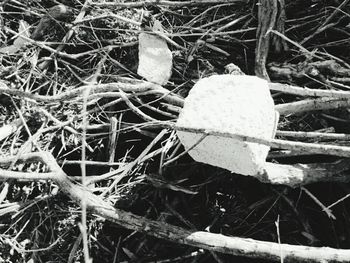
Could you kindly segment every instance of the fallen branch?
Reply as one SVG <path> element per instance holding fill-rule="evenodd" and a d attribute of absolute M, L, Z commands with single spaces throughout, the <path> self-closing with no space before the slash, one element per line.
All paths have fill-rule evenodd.
<path fill-rule="evenodd" d="M 48 166 L 50 173 L 46 175 L 47 179 L 55 181 L 60 186 L 62 191 L 68 195 L 75 201 L 79 203 L 84 198 L 87 208 L 94 214 L 128 229 L 144 233 L 159 238 L 181 244 L 188 245 L 227 254 L 278 261 L 282 260 L 281 255 L 285 262 L 325 262 L 329 261 L 336 262 L 347 262 L 350 257 L 350 250 L 342 249 L 335 249 L 327 247 L 311 247 L 276 243 L 264 241 L 260 241 L 247 238 L 231 237 L 218 234 L 201 231 L 192 231 L 176 226 L 161 222 L 150 220 L 119 209 L 116 209 L 100 197 L 91 193 L 88 189 L 76 184 L 72 182 L 59 166 L 53 156 L 48 152 L 26 154 L 20 157 L 18 161 L 25 161 L 34 160 L 43 162 Z M 0 165 L 8 164 L 13 157 L 0 158 Z M 20 179 L 26 176 L 18 172 L 12 175 L 12 179 Z M 38 175 L 33 175 L 33 179 L 43 179 L 43 177 Z"/>
<path fill-rule="evenodd" d="M 240 134 L 227 133 L 219 131 L 207 129 L 191 128 L 187 127 L 183 127 L 173 124 L 168 123 L 164 123 L 164 127 L 168 126 L 174 129 L 194 133 L 203 134 L 236 139 L 242 141 L 256 143 L 269 146 L 274 148 L 285 149 L 296 151 L 306 152 L 316 154 L 321 154 L 332 155 L 350 158 L 350 147 L 315 143 L 309 143 L 290 141 L 277 139 L 273 139 L 269 140 Z"/>
<path fill-rule="evenodd" d="M 281 115 L 289 115 L 296 114 L 309 111 L 325 110 L 342 108 L 345 107 L 350 107 L 350 98 L 342 98 L 342 99 L 326 97 L 321 97 L 321 98 L 301 100 L 301 101 L 294 102 L 276 105 L 275 108 L 280 114 Z"/>
<path fill-rule="evenodd" d="M 286 84 L 278 83 L 269 83 L 269 86 L 270 90 L 277 91 L 282 91 L 280 92 L 301 96 L 322 97 L 326 97 L 338 99 L 349 99 L 350 97 L 350 92 L 348 91 L 331 90 L 311 89 L 304 87 L 300 87 Z"/>
<path fill-rule="evenodd" d="M 140 80 L 136 80 L 124 78 L 122 81 L 103 84 L 89 85 L 84 85 L 77 88 L 71 88 L 66 91 L 56 95 L 48 96 L 40 95 L 9 88 L 4 86 L 0 86 L 0 94 L 6 94 L 26 99 L 34 100 L 37 102 L 43 102 L 48 103 L 53 102 L 66 101 L 70 99 L 81 99 L 81 95 L 86 89 L 91 88 L 91 94 L 89 98 L 90 99 L 102 97 L 115 97 L 124 98 L 118 91 L 128 92 L 132 92 L 134 97 L 138 93 L 145 93 L 141 95 L 156 95 L 173 105 L 179 107 L 183 107 L 184 99 L 159 85 L 149 82 Z M 269 86 L 271 90 L 275 90 L 297 95 L 306 96 L 314 96 L 319 97 L 314 99 L 308 99 L 300 101 L 276 105 L 275 108 L 281 115 L 286 115 L 299 113 L 309 111 L 333 109 L 350 106 L 350 92 L 342 91 L 337 91 L 315 90 L 276 83 L 270 83 Z"/>
<path fill-rule="evenodd" d="M 276 136 L 280 136 L 296 138 L 307 139 L 327 140 L 350 140 L 350 134 L 331 133 L 317 132 L 313 132 L 293 131 L 283 131 L 277 130 L 276 132 Z"/>
<path fill-rule="evenodd" d="M 110 92 L 117 92 L 121 90 L 125 92 L 131 92 L 135 93 L 150 92 L 146 94 L 153 94 L 158 95 L 165 100 L 177 106 L 183 106 L 183 99 L 173 94 L 168 90 L 159 85 L 150 82 L 134 80 L 133 83 L 117 82 L 105 84 L 88 85 L 84 85 L 77 88 L 66 89 L 69 90 L 56 95 L 48 96 L 40 95 L 15 89 L 11 89 L 7 87 L 0 86 L 0 94 L 6 94 L 19 97 L 25 99 L 29 99 L 34 100 L 37 102 L 45 102 L 45 103 L 66 101 L 70 99 L 77 99 L 81 100 L 81 94 L 87 89 L 91 89 L 91 96 L 96 93 Z M 122 98 L 122 95 L 116 93 L 115 96 Z M 108 96 L 113 95 L 109 93 Z"/>
<path fill-rule="evenodd" d="M 264 173 L 256 176 L 256 178 L 263 182 L 274 184 L 280 184 L 287 185 L 291 187 L 300 187 L 300 186 L 318 182 L 337 182 L 346 183 L 350 181 L 350 177 L 348 171 L 350 170 L 349 159 L 344 159 L 331 163 L 321 163 L 303 164 L 285 165 L 273 163 L 266 162 L 265 167 Z"/>

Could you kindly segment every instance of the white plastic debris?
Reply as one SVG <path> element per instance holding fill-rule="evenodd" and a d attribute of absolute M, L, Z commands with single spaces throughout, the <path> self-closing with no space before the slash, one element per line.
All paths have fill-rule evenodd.
<path fill-rule="evenodd" d="M 202 129 L 237 135 L 244 135 L 267 140 L 271 140 L 275 134 L 278 117 L 274 109 L 274 103 L 270 93 L 267 81 L 254 76 L 240 75 L 215 75 L 200 80 L 194 85 L 185 101 L 184 106 L 177 121 L 177 126 L 198 129 Z M 256 143 L 249 143 L 238 139 L 209 135 L 201 142 L 189 152 L 190 156 L 197 161 L 230 170 L 235 173 L 246 175 L 256 175 L 263 172 L 266 157 L 270 148 L 268 146 Z M 203 135 L 201 134 L 178 130 L 177 135 L 184 146 L 186 150 L 196 144 Z"/>
<path fill-rule="evenodd" d="M 171 75 L 172 69 L 172 54 L 167 45 L 166 41 L 158 36 L 147 33 L 140 33 L 139 38 L 139 63 L 137 73 L 144 78 L 149 81 L 161 85 L 166 84 L 169 79 Z"/>

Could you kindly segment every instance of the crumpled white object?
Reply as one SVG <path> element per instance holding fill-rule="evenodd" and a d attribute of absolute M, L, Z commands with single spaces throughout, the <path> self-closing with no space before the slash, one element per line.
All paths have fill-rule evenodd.
<path fill-rule="evenodd" d="M 274 108 L 274 103 L 269 91 L 268 82 L 255 76 L 239 75 L 215 75 L 200 80 L 194 85 L 185 101 L 184 105 L 176 124 L 179 127 L 185 127 L 195 129 L 201 129 L 236 135 L 242 135 L 249 136 L 266 140 L 271 140 L 275 135 L 278 118 Z M 243 141 L 239 138 L 231 138 L 209 135 L 195 147 L 189 151 L 190 156 L 196 161 L 223 168 L 235 173 L 246 175 L 256 175 L 262 173 L 265 165 L 265 161 L 270 147 L 265 145 Z M 177 134 L 181 142 L 187 150 L 197 143 L 204 134 L 193 133 L 179 129 Z"/>
<path fill-rule="evenodd" d="M 172 70 L 172 54 L 167 45 L 166 41 L 158 36 L 152 34 L 146 33 L 140 33 L 139 38 L 139 63 L 138 67 L 137 74 L 143 77 L 147 80 L 154 83 L 161 85 L 165 85 L 171 76 Z"/>

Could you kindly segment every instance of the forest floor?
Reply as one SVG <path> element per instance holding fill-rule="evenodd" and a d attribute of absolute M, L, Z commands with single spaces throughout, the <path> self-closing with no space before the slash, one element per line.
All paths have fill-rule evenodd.
<path fill-rule="evenodd" d="M 344 254 L 350 247 L 350 201 L 346 198 L 350 193 L 350 158 L 350 98 L 350 1 L 285 1 L 270 0 L 264 5 L 252 0 L 135 1 L 125 2 L 49 0 L 3 0 L 0 4 L 0 196 L 0 262 L 86 262 L 89 257 L 96 262 L 274 262 L 277 256 L 261 251 L 259 244 L 250 252 L 235 248 L 235 244 L 221 244 L 217 235 L 189 240 L 188 233 L 221 234 L 228 237 L 251 238 L 249 242 L 262 241 L 312 247 L 330 247 Z M 236 64 L 246 75 L 257 75 L 274 83 L 289 84 L 285 87 L 307 87 L 327 96 L 305 96 L 304 91 L 271 91 L 276 106 L 292 103 L 281 116 L 278 125 L 277 139 L 308 143 L 304 151 L 272 147 L 267 159 L 270 163 L 316 167 L 309 173 L 328 176 L 304 185 L 302 181 L 292 187 L 262 182 L 252 177 L 233 174 L 226 170 L 196 162 L 186 153 L 170 124 L 175 123 L 183 101 L 197 81 L 213 74 L 224 74 L 229 63 Z M 167 84 L 157 88 L 137 75 L 138 59 L 138 37 L 141 32 L 150 32 L 155 21 L 161 22 L 163 32 L 160 37 L 166 40 L 173 57 L 172 75 Z M 308 105 L 293 104 L 310 98 Z M 289 262 L 300 262 L 295 258 L 291 257 Z M 323 144 L 330 146 L 325 148 L 315 147 Z M 318 261 L 315 254 L 310 260 Z M 287 134 L 280 131 L 296 132 Z"/>

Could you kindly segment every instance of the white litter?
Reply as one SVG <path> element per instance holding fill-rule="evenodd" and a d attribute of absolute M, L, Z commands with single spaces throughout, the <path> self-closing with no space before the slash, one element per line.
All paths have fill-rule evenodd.
<path fill-rule="evenodd" d="M 254 76 L 240 75 L 215 75 L 200 80 L 194 85 L 185 101 L 184 106 L 177 121 L 177 126 L 195 129 L 201 129 L 236 135 L 243 135 L 267 140 L 271 140 L 275 135 L 278 118 L 274 108 L 274 103 L 270 93 L 267 81 Z M 219 136 L 209 135 L 195 147 L 189 151 L 190 156 L 197 161 L 230 170 L 232 172 L 245 175 L 256 175 L 262 173 L 265 165 L 265 161 L 270 147 L 262 144 L 242 141 L 240 138 L 230 138 Z M 204 134 L 201 134 L 178 130 L 177 135 L 187 151 L 197 143 Z"/>
<path fill-rule="evenodd" d="M 165 85 L 171 76 L 172 68 L 172 54 L 167 45 L 166 41 L 158 36 L 152 34 L 146 33 L 140 33 L 139 38 L 139 63 L 138 67 L 137 74 L 143 77 L 147 80 L 154 83 L 161 85 Z"/>

